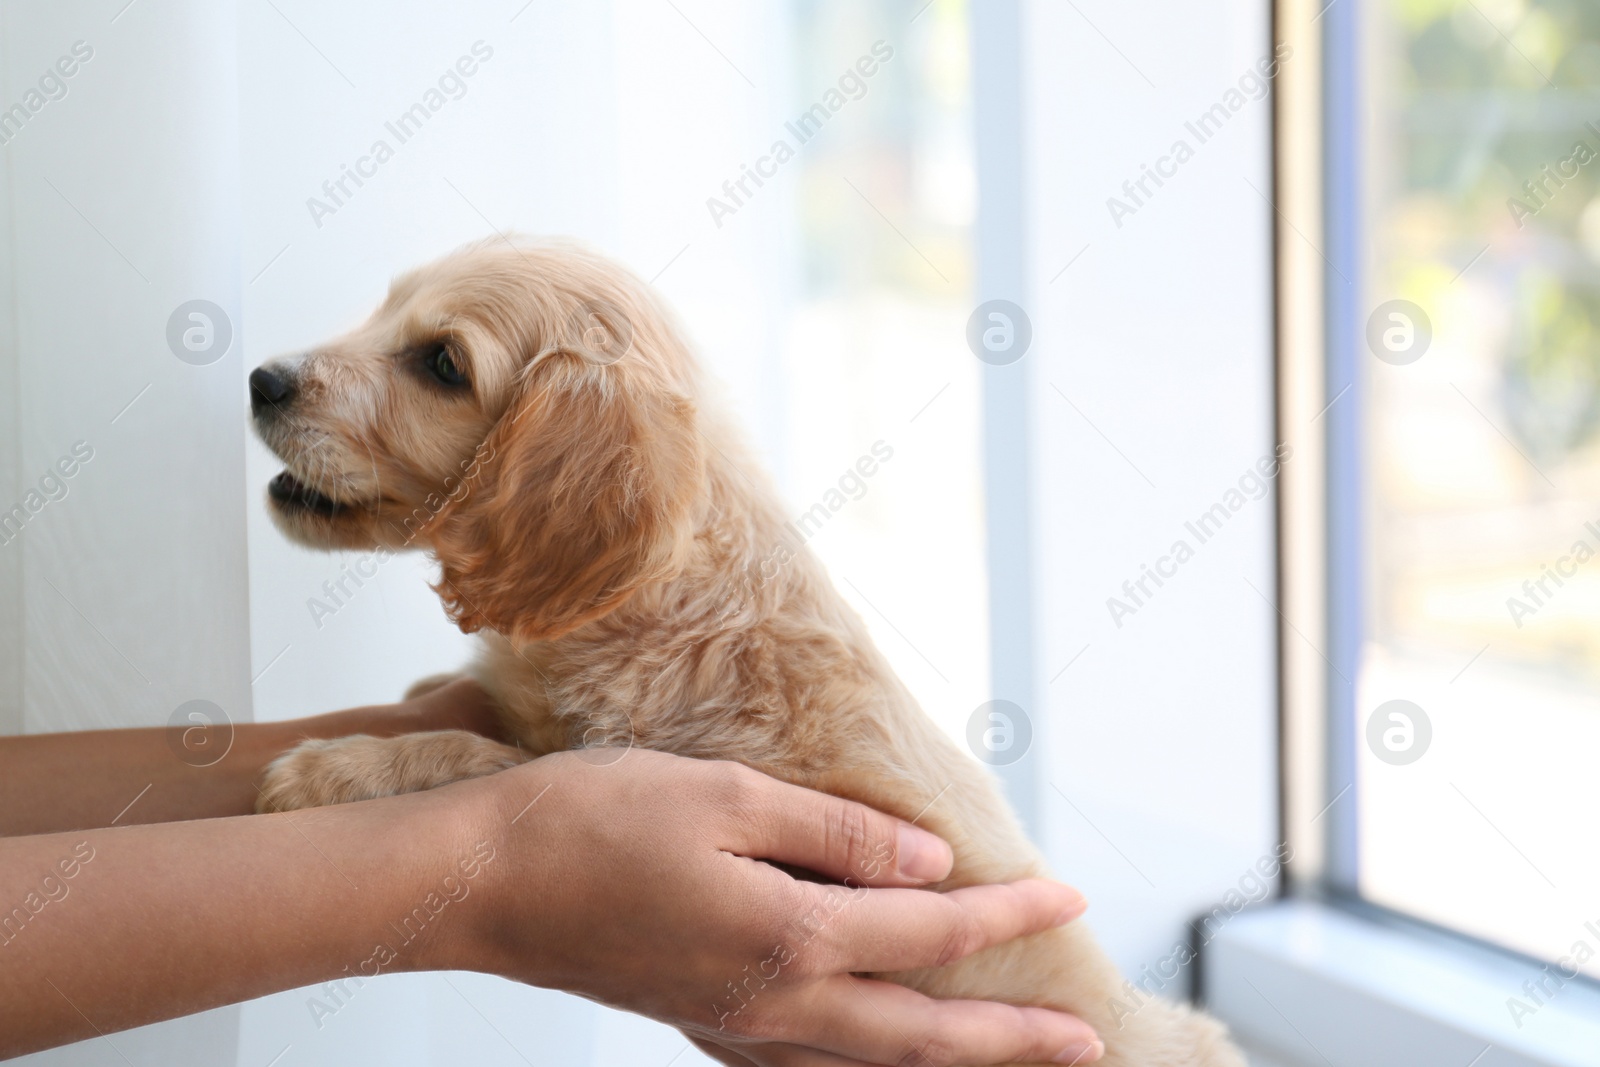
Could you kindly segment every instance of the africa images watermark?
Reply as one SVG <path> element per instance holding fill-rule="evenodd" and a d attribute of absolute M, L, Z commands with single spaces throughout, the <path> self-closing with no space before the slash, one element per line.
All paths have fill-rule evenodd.
<path fill-rule="evenodd" d="M 37 86 L 26 90 L 19 101 L 0 112 L 0 146 L 8 146 L 27 124 L 51 102 L 63 99 L 69 94 L 68 82 L 94 55 L 94 49 L 82 39 L 71 44 L 70 54 L 61 56 L 37 80 Z"/>
<path fill-rule="evenodd" d="M 430 493 L 395 529 L 400 536 L 399 547 L 381 546 L 341 566 L 340 577 L 323 582 L 323 598 L 309 597 L 306 605 L 317 628 L 351 602 L 357 592 L 399 553 L 408 550 L 448 505 L 460 505 L 470 494 L 485 465 L 495 460 L 497 453 L 492 440 L 485 440 L 470 458 L 459 463 L 460 476 L 446 476 L 437 492 Z M 573 310 L 567 326 L 576 340 L 574 349 L 590 362 L 608 366 L 631 353 L 634 330 L 626 315 L 606 300 L 586 300 Z"/>
<path fill-rule="evenodd" d="M 1137 614 L 1167 581 L 1177 576 L 1179 567 L 1195 557 L 1198 549 L 1217 535 L 1232 517 L 1244 509 L 1248 502 L 1264 500 L 1271 492 L 1271 483 L 1293 454 L 1293 448 L 1286 442 L 1276 446 L 1274 452 L 1262 456 L 1237 479 L 1237 487 L 1230 487 L 1217 502 L 1195 519 L 1184 523 L 1184 529 L 1196 542 L 1192 546 L 1184 536 L 1175 540 L 1166 554 L 1157 559 L 1153 568 L 1148 564 L 1142 564 L 1139 576 L 1122 582 L 1122 596 L 1107 597 L 1106 606 L 1116 628 L 1121 629 L 1125 617 Z"/>
<path fill-rule="evenodd" d="M 395 944 L 381 943 L 374 946 L 372 954 L 353 968 L 347 965 L 343 975 L 324 984 L 319 993 L 307 998 L 305 1004 L 318 1028 L 349 1004 L 355 993 L 398 959 L 401 953 L 438 920 L 450 904 L 463 902 L 471 893 L 471 884 L 496 857 L 496 849 L 488 841 L 479 841 L 472 854 L 459 860 L 455 866 L 460 875 L 453 872 L 443 877 L 437 890 L 429 891 L 420 902 L 397 923 L 391 921 L 389 926 L 396 936 Z"/>
<path fill-rule="evenodd" d="M 36 487 L 29 489 L 19 501 L 0 513 L 0 545 L 9 545 L 20 536 L 24 527 L 49 504 L 65 499 L 70 491 L 69 481 L 94 457 L 94 448 L 81 439 L 73 444 L 68 454 L 62 456 L 39 477 Z"/>
<path fill-rule="evenodd" d="M 1586 141 L 1575 141 L 1571 151 L 1566 158 L 1558 160 L 1554 165 L 1554 173 L 1550 164 L 1543 165 L 1535 177 L 1523 182 L 1522 190 L 1526 200 L 1515 197 L 1507 198 L 1507 209 L 1519 229 L 1523 228 L 1527 219 L 1535 216 L 1551 203 L 1568 182 L 1577 178 L 1582 168 L 1600 156 Z M 1584 127 L 1600 141 L 1600 128 L 1591 120 Z"/>
<path fill-rule="evenodd" d="M 316 229 L 322 229 L 324 217 L 335 215 L 369 179 L 376 177 L 379 167 L 395 157 L 397 146 L 402 146 L 418 133 L 428 121 L 452 100 L 461 100 L 468 92 L 468 82 L 494 54 L 493 48 L 481 39 L 471 45 L 469 54 L 462 55 L 438 77 L 436 84 L 425 90 L 420 99 L 401 112 L 395 119 L 384 123 L 384 128 L 395 141 L 393 146 L 383 137 L 375 139 L 366 153 L 356 159 L 354 165 L 341 164 L 339 176 L 324 181 L 321 189 L 324 198 L 307 197 L 306 206 Z"/>
<path fill-rule="evenodd" d="M 726 1028 L 728 1020 L 740 1014 L 770 982 L 775 981 L 786 967 L 798 957 L 800 951 L 830 925 L 835 917 L 867 893 L 866 885 L 893 859 L 886 843 L 879 842 L 857 876 L 847 876 L 842 885 L 822 887 L 822 901 L 795 922 L 796 937 L 775 946 L 769 956 L 753 967 L 748 964 L 741 973 L 742 978 L 727 982 L 728 995 L 711 1007 L 720 1031 Z"/>
<path fill-rule="evenodd" d="M 1169 953 L 1153 964 L 1147 964 L 1138 973 L 1137 979 L 1125 980 L 1120 997 L 1112 998 L 1106 1006 L 1119 1029 L 1178 978 L 1185 967 L 1198 958 L 1198 949 L 1210 943 L 1230 920 L 1251 905 L 1263 902 L 1271 895 L 1274 881 L 1295 852 L 1286 841 L 1261 857 L 1244 872 L 1215 908 L 1190 925 L 1196 939 L 1177 942 Z"/>
<path fill-rule="evenodd" d="M 1029 750 L 1033 736 L 1031 718 L 1021 706 L 1010 700 L 996 699 L 981 703 L 969 716 L 965 732 L 968 748 L 979 761 L 990 766 L 1008 766 L 1020 760 Z"/>
<path fill-rule="evenodd" d="M 1108 198 L 1106 204 L 1111 219 L 1118 229 L 1122 228 L 1124 218 L 1135 214 L 1151 200 L 1166 181 L 1176 177 L 1181 166 L 1195 157 L 1196 151 L 1224 128 L 1233 116 L 1241 112 L 1249 102 L 1263 100 L 1269 95 L 1272 81 L 1285 61 L 1292 57 L 1294 48 L 1286 42 L 1280 42 L 1269 56 L 1264 56 L 1238 77 L 1236 86 L 1229 87 L 1218 100 L 1194 119 L 1184 123 L 1184 129 L 1194 140 L 1194 145 L 1184 136 L 1175 140 L 1168 153 L 1157 158 L 1154 167 L 1141 163 L 1141 174 L 1123 183 L 1121 190 L 1127 200 L 1114 196 Z"/>
<path fill-rule="evenodd" d="M 460 463 L 461 477 L 450 476 L 445 479 L 441 492 L 432 493 L 400 524 L 405 534 L 399 548 L 381 546 L 349 563 L 342 564 L 340 578 L 326 580 L 321 588 L 325 598 L 309 597 L 306 606 L 318 630 L 322 629 L 325 619 L 338 613 L 368 581 L 376 577 L 380 568 L 401 552 L 407 550 L 450 503 L 458 504 L 468 496 L 484 465 L 496 457 L 493 444 L 485 440 L 470 459 Z"/>
<path fill-rule="evenodd" d="M 1529 979 L 1522 984 L 1522 992 L 1527 999 L 1512 996 L 1507 998 L 1506 1004 L 1509 1015 L 1518 1030 L 1522 1029 L 1526 1018 L 1536 1014 L 1557 995 L 1571 981 L 1579 977 L 1585 964 L 1597 955 L 1596 945 L 1600 945 L 1600 919 L 1583 924 L 1587 936 L 1574 942 L 1570 954 L 1542 967 L 1539 980 Z"/>
<path fill-rule="evenodd" d="M 735 590 L 718 606 L 717 617 L 722 620 L 740 611 L 753 597 L 755 592 L 777 577 L 799 552 L 830 520 L 850 502 L 860 500 L 868 492 L 868 482 L 894 455 L 894 448 L 881 439 L 870 445 L 869 454 L 863 454 L 839 476 L 834 485 L 793 521 L 785 524 L 779 543 L 769 550 L 754 566 L 754 575 L 748 565 L 742 574 Z"/>
<path fill-rule="evenodd" d="M 22 903 L 0 917 L 0 947 L 9 946 L 48 905 L 64 901 L 72 889 L 67 883 L 81 873 L 82 867 L 94 859 L 97 852 L 88 841 L 84 840 L 74 845 L 71 854 L 57 861 L 48 873 L 41 878 L 37 889 L 30 890 L 23 898 Z"/>
<path fill-rule="evenodd" d="M 784 129 L 794 140 L 781 136 L 773 142 L 767 153 L 757 158 L 754 165 L 742 164 L 738 176 L 726 180 L 722 186 L 722 197 L 714 196 L 707 198 L 706 205 L 712 220 L 719 230 L 726 219 L 737 213 L 767 181 L 777 176 L 780 167 L 795 158 L 799 148 L 812 139 L 834 115 L 840 112 L 849 101 L 862 99 L 868 91 L 868 80 L 894 56 L 894 48 L 880 39 L 871 46 L 870 53 L 862 56 L 841 74 L 834 87 L 826 90 L 821 99 L 795 119 L 784 123 Z"/>
<path fill-rule="evenodd" d="M 1519 629 L 1523 627 L 1525 619 L 1538 613 L 1565 584 L 1565 580 L 1574 578 L 1579 567 L 1594 558 L 1600 545 L 1600 527 L 1593 521 L 1587 521 L 1584 528 L 1587 534 L 1594 539 L 1593 545 L 1588 538 L 1581 537 L 1573 543 L 1568 553 L 1558 558 L 1553 565 L 1545 565 L 1537 578 L 1525 580 L 1522 586 L 1522 593 L 1526 599 L 1516 596 L 1508 597 L 1506 603 L 1511 618 Z M 1553 581 L 1555 589 L 1549 588 Z"/>

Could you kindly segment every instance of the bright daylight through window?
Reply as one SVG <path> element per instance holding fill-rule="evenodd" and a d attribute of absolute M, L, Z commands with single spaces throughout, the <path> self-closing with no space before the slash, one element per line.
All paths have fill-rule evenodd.
<path fill-rule="evenodd" d="M 1556 0 L 1387 0 L 1364 8 L 1352 44 L 1357 92 L 1353 145 L 1331 152 L 1329 227 L 1338 246 L 1328 276 L 1330 307 L 1348 307 L 1346 364 L 1335 357 L 1328 384 L 1335 467 L 1330 552 L 1346 569 L 1335 585 L 1335 647 L 1330 686 L 1354 760 L 1354 788 L 1336 803 L 1344 831 L 1334 874 L 1368 900 L 1560 965 L 1552 973 L 1600 975 L 1600 852 L 1596 852 L 1594 783 L 1600 753 L 1600 298 L 1600 6 Z M 1329 784 L 1330 799 L 1350 783 L 1349 769 Z"/>

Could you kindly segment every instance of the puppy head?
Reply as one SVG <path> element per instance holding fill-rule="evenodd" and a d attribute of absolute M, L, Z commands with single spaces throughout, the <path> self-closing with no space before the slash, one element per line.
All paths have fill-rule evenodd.
<path fill-rule="evenodd" d="M 695 424 L 694 371 L 688 351 L 642 282 L 598 256 L 565 245 L 496 243 L 469 247 L 395 280 L 384 303 L 361 328 L 300 356 L 272 361 L 251 374 L 252 410 L 259 435 L 287 466 L 268 486 L 269 511 L 287 536 L 314 547 L 429 548 L 443 570 L 437 590 L 462 629 L 491 628 L 521 640 L 555 637 L 616 608 L 640 586 L 672 576 L 689 544 L 704 500 L 703 456 Z"/>

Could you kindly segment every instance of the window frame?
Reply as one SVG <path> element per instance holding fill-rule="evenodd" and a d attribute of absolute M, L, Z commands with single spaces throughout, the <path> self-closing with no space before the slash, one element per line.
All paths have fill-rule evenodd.
<path fill-rule="evenodd" d="M 1362 75 L 1363 5 L 1334 2 L 1322 19 L 1320 50 L 1323 66 L 1321 112 L 1324 252 L 1332 272 L 1323 272 L 1324 404 L 1339 396 L 1325 414 L 1326 462 L 1323 488 L 1327 544 L 1325 570 L 1329 673 L 1324 686 L 1327 694 L 1326 865 L 1323 878 L 1328 889 L 1359 900 L 1359 865 L 1356 694 L 1366 603 L 1364 571 L 1366 518 L 1363 488 L 1366 460 L 1363 433 L 1365 363 L 1361 358 L 1360 313 L 1366 270 L 1358 235 L 1365 224 Z"/>
<path fill-rule="evenodd" d="M 1322 246 L 1302 257 L 1316 262 L 1299 277 L 1288 276 L 1284 242 L 1316 240 L 1314 232 L 1279 222 L 1279 383 L 1295 375 L 1288 365 L 1298 359 L 1301 387 L 1321 392 L 1304 398 L 1289 397 L 1280 385 L 1280 426 L 1291 404 L 1313 405 L 1322 415 L 1321 465 L 1304 465 L 1287 476 L 1299 479 L 1298 490 L 1318 497 L 1322 527 L 1321 553 L 1298 553 L 1321 568 L 1291 575 L 1282 563 L 1284 598 L 1312 586 L 1311 607 L 1323 612 L 1322 698 L 1313 728 L 1322 741 L 1322 779 L 1317 784 L 1321 865 L 1295 884 L 1428 929 L 1445 930 L 1444 926 L 1367 900 L 1360 892 L 1357 759 L 1361 742 L 1356 701 L 1367 603 L 1366 552 L 1364 389 L 1370 365 L 1364 334 L 1363 285 L 1368 266 L 1360 237 L 1367 209 L 1362 56 L 1371 50 L 1364 4 L 1342 0 L 1307 0 L 1322 15 L 1310 27 L 1321 68 L 1317 84 L 1292 86 L 1317 97 L 1309 111 L 1321 123 L 1317 158 L 1285 152 L 1287 111 L 1281 107 L 1273 137 L 1280 197 L 1295 189 L 1315 213 Z M 1321 344 L 1294 349 L 1284 342 L 1290 319 L 1315 300 Z M 1280 500 L 1280 559 L 1295 558 L 1291 539 L 1304 532 L 1286 520 L 1289 501 Z M 1281 26 L 1293 8 L 1306 9 L 1301 0 L 1276 0 L 1274 21 Z M 1457 936 L 1518 958 L 1532 958 L 1464 932 Z M 1280 617 L 1280 647 L 1304 637 Z M 1292 288 L 1316 286 L 1293 303 Z M 1295 770 L 1285 762 L 1285 788 Z M 1315 166 L 1314 191 L 1305 171 Z"/>
<path fill-rule="evenodd" d="M 1362 58 L 1366 25 L 1357 0 L 1273 0 L 1272 37 L 1296 48 L 1275 85 L 1273 124 L 1278 435 L 1297 449 L 1280 479 L 1278 500 L 1281 819 L 1285 841 L 1294 848 L 1277 902 L 1241 916 L 1205 946 L 1200 978 L 1207 1005 L 1227 1022 L 1258 1063 L 1382 1067 L 1414 1064 L 1420 1055 L 1462 1048 L 1478 1067 L 1596 1067 L 1600 1060 L 1600 984 L 1582 976 L 1540 1008 L 1540 1027 L 1513 1028 L 1503 1003 L 1541 976 L 1546 963 L 1364 900 L 1359 894 L 1355 689 L 1365 606 L 1362 421 L 1361 222 L 1364 210 Z"/>

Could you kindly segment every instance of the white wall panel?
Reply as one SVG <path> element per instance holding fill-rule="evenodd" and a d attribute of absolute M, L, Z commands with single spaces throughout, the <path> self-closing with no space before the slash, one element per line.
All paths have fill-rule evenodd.
<path fill-rule="evenodd" d="M 1057 872 L 1082 886 L 1092 903 L 1089 920 L 1128 974 L 1168 954 L 1189 919 L 1215 905 L 1276 842 L 1273 498 L 1248 499 L 1204 545 L 1185 529 L 1273 447 L 1269 100 L 1248 97 L 1204 143 L 1187 128 L 1269 55 L 1267 4 L 1247 0 L 1129 5 L 1083 0 L 1027 5 L 1024 68 L 1035 351 L 1031 354 L 1039 681 L 1046 705 L 1049 781 L 1040 785 L 1043 833 Z M 1106 603 L 1182 539 L 1196 552 L 1117 626 Z M 1118 223 L 1107 202 L 1171 152 L 1182 139 L 1193 152 Z"/>
<path fill-rule="evenodd" d="M 4 589 L 6 612 L 22 614 L 22 637 L 0 623 L 7 644 L 22 660 L 6 660 L 5 690 L 20 694 L 21 726 L 30 732 L 164 724 L 180 703 L 203 697 L 240 719 L 250 716 L 243 489 L 242 365 L 237 339 L 203 366 L 180 360 L 168 346 L 168 321 L 180 303 L 208 299 L 238 322 L 238 118 L 232 6 L 180 1 L 158 4 L 7 4 L 0 10 L 5 62 L 0 107 L 19 105 L 3 149 L 10 192 L 4 237 L 10 308 L 6 403 L 15 406 L 6 449 L 8 476 L 0 508 L 21 500 L 30 513 L 18 537 L 1 548 L 0 576 L 21 569 L 20 595 Z M 232 1008 L 32 1057 L 39 1064 L 232 1062 L 239 1011 Z"/>

